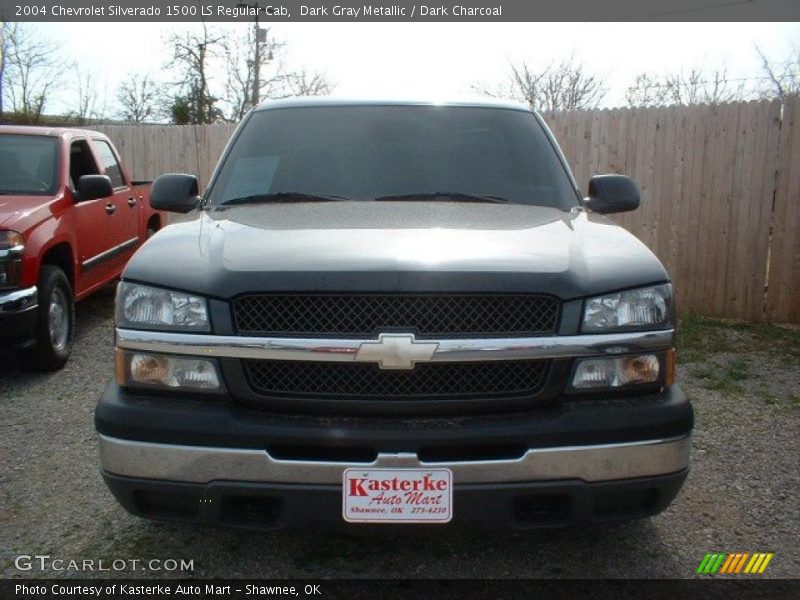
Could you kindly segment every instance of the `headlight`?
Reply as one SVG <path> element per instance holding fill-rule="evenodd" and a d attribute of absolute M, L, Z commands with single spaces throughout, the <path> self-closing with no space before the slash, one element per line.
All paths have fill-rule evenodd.
<path fill-rule="evenodd" d="M 0 231 L 0 288 L 11 288 L 19 286 L 22 276 L 22 262 L 20 257 L 24 248 L 22 235 L 14 231 Z"/>
<path fill-rule="evenodd" d="M 223 389 L 216 362 L 217 361 L 195 357 L 136 352 L 117 349 L 117 382 L 122 386 L 131 386 L 145 388 L 164 388 L 191 391 L 219 392 Z"/>
<path fill-rule="evenodd" d="M 116 320 L 119 327 L 138 329 L 208 332 L 210 328 L 206 299 L 200 297 L 184 293 L 127 282 L 122 282 L 118 285 L 116 304 Z"/>
<path fill-rule="evenodd" d="M 654 383 L 658 380 L 661 369 L 659 358 L 652 354 L 621 357 L 584 359 L 577 363 L 572 381 L 572 387 L 576 389 L 618 388 L 630 385 Z"/>
<path fill-rule="evenodd" d="M 21 249 L 24 243 L 23 241 L 23 237 L 20 233 L 13 231 L 0 231 L 0 250 Z"/>
<path fill-rule="evenodd" d="M 659 328 L 666 328 L 672 324 L 673 301 L 671 284 L 665 284 L 656 286 L 615 293 L 588 299 L 585 306 L 582 328 L 583 332 L 604 332 Z"/>

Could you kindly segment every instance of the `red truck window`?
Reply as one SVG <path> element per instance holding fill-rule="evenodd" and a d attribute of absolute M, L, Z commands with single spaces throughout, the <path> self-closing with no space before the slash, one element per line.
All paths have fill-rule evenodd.
<path fill-rule="evenodd" d="M 2 134 L 0 138 L 0 194 L 47 195 L 54 191 L 57 180 L 58 150 L 58 140 L 54 137 L 34 135 Z"/>
<path fill-rule="evenodd" d="M 84 175 L 93 175 L 99 173 L 97 166 L 89 148 L 88 144 L 85 140 L 73 141 L 70 148 L 70 183 L 73 190 L 75 190 L 79 179 Z"/>
<path fill-rule="evenodd" d="M 104 174 L 110 178 L 114 188 L 124 187 L 125 184 L 121 168 L 108 142 L 101 140 L 94 140 Z"/>

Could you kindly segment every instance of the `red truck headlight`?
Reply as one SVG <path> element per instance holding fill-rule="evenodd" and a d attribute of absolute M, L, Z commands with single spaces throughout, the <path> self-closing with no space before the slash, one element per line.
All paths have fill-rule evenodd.
<path fill-rule="evenodd" d="M 14 231 L 0 231 L 0 251 L 17 249 L 21 250 L 24 244 L 23 236 L 19 233 Z"/>
<path fill-rule="evenodd" d="M 0 231 L 0 288 L 8 288 L 20 286 L 22 272 L 21 255 L 24 248 L 24 242 L 23 237 L 20 233 L 13 231 Z"/>

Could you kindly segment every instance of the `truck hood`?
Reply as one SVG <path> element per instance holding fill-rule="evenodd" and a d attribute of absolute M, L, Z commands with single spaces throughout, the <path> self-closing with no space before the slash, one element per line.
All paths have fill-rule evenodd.
<path fill-rule="evenodd" d="M 439 202 L 330 202 L 322 203 L 264 204 L 203 211 L 192 221 L 171 225 L 150 239 L 129 262 L 123 278 L 224 299 L 249 291 L 480 291 L 549 293 L 566 300 L 645 284 L 668 281 L 667 273 L 652 252 L 632 235 L 605 217 L 577 209 L 570 212 L 538 206 Z"/>
<path fill-rule="evenodd" d="M 34 196 L 0 195 L 0 229 L 5 230 L 25 231 L 51 214 L 51 205 L 54 197 L 38 195 Z"/>

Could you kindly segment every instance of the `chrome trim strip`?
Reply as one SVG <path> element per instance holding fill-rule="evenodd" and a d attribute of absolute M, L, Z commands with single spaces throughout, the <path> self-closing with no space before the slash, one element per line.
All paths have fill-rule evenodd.
<path fill-rule="evenodd" d="M 358 351 L 365 344 L 375 343 L 378 339 L 293 338 L 211 335 L 146 331 L 116 328 L 117 345 L 121 348 L 140 351 L 257 360 L 285 360 L 331 362 L 378 362 L 379 356 Z M 424 339 L 426 343 L 438 345 L 426 362 L 453 362 L 499 360 L 560 358 L 656 351 L 674 347 L 674 329 L 660 331 L 545 337 L 464 339 Z"/>
<path fill-rule="evenodd" d="M 0 314 L 10 313 L 14 313 L 35 308 L 38 304 L 38 291 L 36 285 L 32 287 L 0 294 Z"/>
<path fill-rule="evenodd" d="M 85 260 L 81 264 L 82 271 L 88 270 L 97 265 L 116 256 L 139 244 L 139 237 L 135 237 Z"/>
<path fill-rule="evenodd" d="M 131 441 L 99 435 L 101 464 L 105 472 L 123 476 L 180 482 L 205 483 L 218 480 L 302 484 L 340 484 L 343 470 L 347 468 L 376 468 L 380 467 L 435 468 L 446 467 L 452 470 L 456 484 L 514 482 L 571 479 L 578 479 L 591 482 L 661 475 L 681 471 L 690 465 L 691 436 L 628 443 L 531 449 L 519 459 L 501 460 L 434 462 L 420 461 L 415 453 L 379 454 L 376 460 L 370 463 L 331 462 L 275 459 L 264 450 L 187 446 Z"/>

